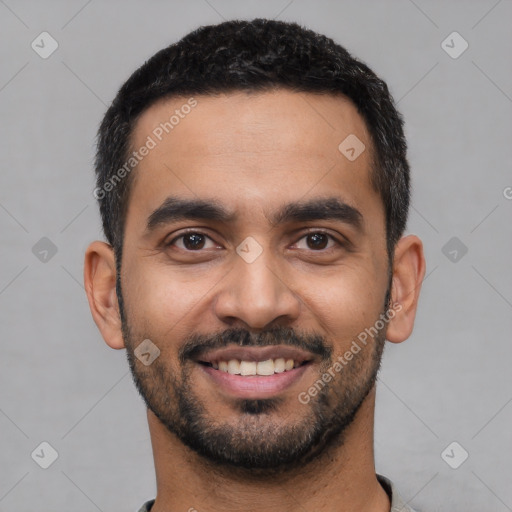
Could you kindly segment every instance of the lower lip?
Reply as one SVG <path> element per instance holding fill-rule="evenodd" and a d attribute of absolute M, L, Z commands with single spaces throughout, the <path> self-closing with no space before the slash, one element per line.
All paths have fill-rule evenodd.
<path fill-rule="evenodd" d="M 200 364 L 201 369 L 224 391 L 232 396 L 239 398 L 254 399 L 269 398 L 290 388 L 293 384 L 297 383 L 311 364 L 312 363 L 308 363 L 293 369 L 268 376 L 244 376 L 231 374 Z"/>

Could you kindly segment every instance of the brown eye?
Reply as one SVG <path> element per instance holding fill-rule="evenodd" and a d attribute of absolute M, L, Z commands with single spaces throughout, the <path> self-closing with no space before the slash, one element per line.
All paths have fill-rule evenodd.
<path fill-rule="evenodd" d="M 323 254 L 336 249 L 345 247 L 345 245 L 332 235 L 326 232 L 320 231 L 311 231 L 305 234 L 296 244 L 295 248 L 311 252 L 316 252 L 320 254 Z"/>
<path fill-rule="evenodd" d="M 308 248 L 313 249 L 321 250 L 326 248 L 328 244 L 329 240 L 329 236 L 325 234 L 321 233 L 314 233 L 306 236 Z"/>
<path fill-rule="evenodd" d="M 173 239 L 170 243 L 166 244 L 166 246 L 175 246 L 181 249 L 188 251 L 199 251 L 203 249 L 210 249 L 215 247 L 215 243 L 211 239 L 210 237 L 202 233 L 198 232 L 188 232 L 190 233 L 185 233 Z"/>
<path fill-rule="evenodd" d="M 183 236 L 183 244 L 185 248 L 189 250 L 193 250 L 202 249 L 205 244 L 205 236 L 197 233 L 188 234 Z"/>

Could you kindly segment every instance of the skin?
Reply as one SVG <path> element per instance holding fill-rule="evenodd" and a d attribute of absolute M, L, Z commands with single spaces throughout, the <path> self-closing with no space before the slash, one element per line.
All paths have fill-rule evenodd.
<path fill-rule="evenodd" d="M 256 94 L 232 93 L 212 97 L 196 96 L 197 106 L 136 166 L 125 226 L 121 275 L 125 314 L 130 327 L 130 338 L 123 334 L 115 285 L 116 276 L 114 252 L 108 244 L 95 240 L 86 251 L 84 276 L 92 316 L 109 347 L 132 350 L 142 339 L 150 338 L 160 349 L 158 364 L 180 381 L 179 350 L 192 333 L 211 335 L 236 326 L 257 334 L 277 325 L 322 336 L 335 358 L 344 354 L 357 334 L 372 326 L 382 311 L 389 282 L 384 209 L 380 195 L 370 186 L 369 175 L 372 148 L 367 128 L 351 102 L 340 96 L 305 94 L 281 90 Z M 374 385 L 341 437 L 307 463 L 294 465 L 281 472 L 251 472 L 212 462 L 190 449 L 148 409 L 147 413 L 156 469 L 157 496 L 153 512 L 196 509 L 200 511 L 254 510 L 277 511 L 309 510 L 324 511 L 390 511 L 389 499 L 375 477 L 373 444 L 375 393 Z M 245 417 L 232 399 L 213 385 L 198 365 L 189 364 L 189 380 L 193 392 L 213 422 L 264 430 L 267 423 L 283 431 L 306 420 L 313 409 L 296 398 L 318 380 L 325 368 L 319 360 L 310 365 L 298 381 L 280 395 L 280 407 L 264 415 Z M 407 339 L 412 331 L 425 264 L 421 240 L 411 234 L 402 238 L 395 247 L 392 270 L 391 301 L 401 308 L 386 325 L 385 339 L 396 344 Z M 336 196 L 362 214 L 361 230 L 339 220 L 298 221 L 271 224 L 267 216 L 289 202 Z M 236 215 L 232 222 L 184 220 L 158 225 L 154 231 L 146 232 L 147 219 L 170 195 L 188 199 L 214 199 Z M 140 116 L 133 134 L 133 148 L 141 147 L 158 124 L 166 120 L 189 98 L 174 98 L 156 103 Z M 376 340 L 350 362 L 351 379 L 366 380 L 370 371 Z M 354 133 L 367 148 L 353 163 L 338 151 L 338 144 Z M 238 245 L 249 235 L 260 244 L 263 253 L 250 265 L 235 252 Z M 210 237 L 201 251 L 186 250 L 183 238 L 165 246 L 189 228 Z M 321 231 L 333 236 L 326 249 L 311 248 L 306 234 Z M 341 376 L 334 379 L 329 392 L 339 399 L 346 383 Z M 150 384 L 154 368 L 135 361 L 137 370 Z M 348 245 L 338 245 L 335 240 L 349 240 Z"/>

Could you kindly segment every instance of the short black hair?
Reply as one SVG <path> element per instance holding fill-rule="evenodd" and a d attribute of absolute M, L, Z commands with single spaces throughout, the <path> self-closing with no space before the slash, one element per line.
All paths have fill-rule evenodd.
<path fill-rule="evenodd" d="M 137 118 L 158 100 L 195 94 L 211 95 L 236 91 L 263 92 L 282 88 L 295 92 L 343 95 L 353 103 L 364 120 L 371 136 L 373 161 L 370 176 L 371 183 L 382 199 L 385 211 L 388 254 L 391 259 L 394 247 L 405 229 L 410 199 L 410 180 L 402 118 L 396 109 L 386 83 L 363 63 L 351 56 L 349 52 L 329 38 L 292 22 L 259 19 L 249 20 L 233 20 L 196 29 L 177 42 L 158 52 L 133 73 L 120 89 L 107 111 L 99 128 L 95 166 L 97 180 L 95 194 L 99 204 L 105 236 L 114 249 L 118 265 L 121 259 L 124 228 L 132 176 L 126 169 L 126 163 L 130 158 L 131 138 Z"/>

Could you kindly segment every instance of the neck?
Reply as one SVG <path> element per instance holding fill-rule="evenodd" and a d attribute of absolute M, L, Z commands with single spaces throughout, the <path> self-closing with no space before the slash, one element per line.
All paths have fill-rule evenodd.
<path fill-rule="evenodd" d="M 148 410 L 148 420 L 152 442 L 157 482 L 157 497 L 151 512 L 199 511 L 217 512 L 244 510 L 257 503 L 257 509 L 268 512 L 293 512 L 298 508 L 326 512 L 346 512 L 356 510 L 363 512 L 390 512 L 389 498 L 379 483 L 375 475 L 373 444 L 373 427 L 375 396 L 375 387 L 365 400 L 352 423 L 344 433 L 343 443 L 334 443 L 314 460 L 298 468 L 275 475 L 254 475 L 235 469 L 214 465 L 183 445 L 179 439 L 165 428 L 152 412 Z"/>

